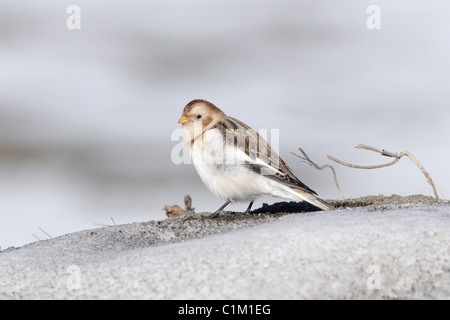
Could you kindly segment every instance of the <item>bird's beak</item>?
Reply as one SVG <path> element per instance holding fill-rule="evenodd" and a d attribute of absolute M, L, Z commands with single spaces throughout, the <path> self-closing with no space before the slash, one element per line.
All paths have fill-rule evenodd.
<path fill-rule="evenodd" d="M 179 123 L 183 125 L 187 123 L 188 122 L 189 122 L 188 118 L 184 116 L 182 117 L 178 120 L 178 124 Z"/>

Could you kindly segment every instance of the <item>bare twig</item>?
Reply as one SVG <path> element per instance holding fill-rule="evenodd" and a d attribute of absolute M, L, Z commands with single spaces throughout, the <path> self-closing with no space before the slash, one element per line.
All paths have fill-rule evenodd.
<path fill-rule="evenodd" d="M 432 186 L 436 199 L 440 200 L 439 199 L 434 183 L 431 177 L 428 173 L 414 156 L 408 151 L 399 151 L 394 153 L 385 150 L 372 147 L 363 144 L 359 144 L 354 148 L 360 149 L 364 149 L 380 153 L 381 155 L 394 158 L 396 159 L 388 163 L 378 165 L 368 166 L 364 166 L 356 165 L 344 162 L 328 155 L 327 157 L 331 160 L 348 167 L 362 169 L 373 169 L 385 167 L 392 165 L 399 161 L 402 156 L 407 156 L 410 160 L 414 162 L 419 169 L 420 169 L 427 179 L 429 184 Z"/>
<path fill-rule="evenodd" d="M 345 200 L 345 198 L 340 189 L 337 179 L 335 170 L 332 166 L 327 164 L 328 165 L 319 166 L 309 158 L 302 148 L 299 148 L 299 150 L 303 155 L 303 157 L 292 152 L 291 153 L 296 156 L 303 160 L 304 160 L 316 169 L 321 170 L 322 170 L 327 167 L 331 169 L 333 174 L 334 180 L 338 190 L 343 200 Z"/>
<path fill-rule="evenodd" d="M 54 238 L 50 235 L 40 227 L 37 228 L 49 237 L 49 238 L 53 239 Z"/>
<path fill-rule="evenodd" d="M 396 158 L 394 161 L 384 164 L 379 165 L 367 166 L 356 165 L 344 162 L 333 157 L 328 155 L 327 157 L 331 160 L 336 162 L 342 165 L 353 168 L 362 169 L 375 169 L 389 166 L 394 164 L 400 160 L 400 158 Z"/>
<path fill-rule="evenodd" d="M 418 161 L 410 152 L 406 151 L 401 151 L 397 153 L 399 153 L 399 157 L 405 155 L 412 161 L 416 164 L 416 165 L 422 172 L 427 179 L 428 183 L 432 186 L 436 199 L 440 200 L 439 199 L 439 197 L 437 193 L 436 188 L 433 181 L 431 177 L 421 164 Z"/>
<path fill-rule="evenodd" d="M 111 221 L 112 221 L 113 225 L 104 224 L 102 223 L 94 223 L 95 226 L 108 227 L 117 226 L 117 225 L 113 219 L 114 218 L 110 217 Z"/>
<path fill-rule="evenodd" d="M 95 226 L 106 227 L 112 227 L 112 225 L 109 225 L 101 223 L 94 223 Z"/>
<path fill-rule="evenodd" d="M 38 227 L 38 229 L 50 238 L 52 239 L 54 238 L 50 235 L 40 227 Z M 35 234 L 31 234 L 39 241 L 41 241 L 41 239 L 37 236 Z"/>
<path fill-rule="evenodd" d="M 398 156 L 397 153 L 393 153 L 385 150 L 386 149 L 380 149 L 368 146 L 363 144 L 360 144 L 355 147 L 357 149 L 364 149 L 373 151 L 381 153 L 384 156 L 392 157 L 396 157 Z"/>

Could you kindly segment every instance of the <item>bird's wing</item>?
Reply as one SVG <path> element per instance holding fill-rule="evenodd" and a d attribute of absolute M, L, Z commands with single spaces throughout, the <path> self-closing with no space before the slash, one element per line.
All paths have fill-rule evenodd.
<path fill-rule="evenodd" d="M 317 195 L 317 193 L 304 184 L 296 177 L 285 163 L 263 138 L 254 130 L 250 127 L 237 119 L 229 117 L 220 121 L 216 126 L 224 136 L 224 143 L 226 148 L 232 147 L 237 151 L 239 160 L 248 168 L 256 173 L 264 175 L 269 178 L 281 183 L 300 190 Z"/>

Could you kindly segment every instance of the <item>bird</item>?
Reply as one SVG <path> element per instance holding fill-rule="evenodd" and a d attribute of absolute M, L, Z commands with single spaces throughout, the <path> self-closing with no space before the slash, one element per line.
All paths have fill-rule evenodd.
<path fill-rule="evenodd" d="M 178 121 L 182 126 L 184 139 L 190 154 L 190 158 L 203 183 L 217 197 L 227 202 L 209 216 L 213 218 L 217 216 L 231 203 L 250 202 L 245 214 L 249 214 L 254 201 L 260 196 L 267 195 L 293 201 L 305 201 L 322 210 L 331 210 L 335 208 L 318 197 L 316 193 L 297 178 L 282 159 L 254 129 L 237 119 L 227 115 L 220 109 L 210 102 L 202 99 L 194 99 L 185 106 L 181 117 Z"/>

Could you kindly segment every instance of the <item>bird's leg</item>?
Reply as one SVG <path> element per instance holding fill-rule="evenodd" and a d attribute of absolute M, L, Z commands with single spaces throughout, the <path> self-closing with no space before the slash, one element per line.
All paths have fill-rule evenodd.
<path fill-rule="evenodd" d="M 220 207 L 219 209 L 209 216 L 209 218 L 213 218 L 217 216 L 225 207 L 231 203 L 232 202 L 228 200 L 225 204 Z"/>
<path fill-rule="evenodd" d="M 251 201 L 247 209 L 244 213 L 246 215 L 250 214 L 250 211 L 252 206 L 254 202 L 255 201 Z"/>

